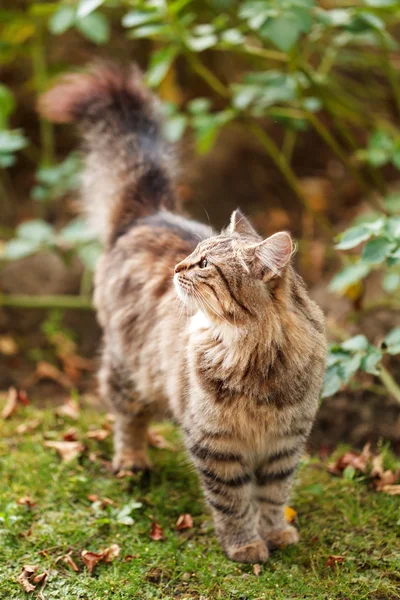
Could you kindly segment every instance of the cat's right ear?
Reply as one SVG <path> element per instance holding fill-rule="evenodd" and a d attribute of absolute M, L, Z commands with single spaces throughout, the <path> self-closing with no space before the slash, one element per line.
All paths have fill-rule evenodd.
<path fill-rule="evenodd" d="M 266 275 L 268 279 L 272 277 L 281 275 L 282 271 L 289 262 L 294 252 L 294 245 L 291 237 L 288 232 L 283 231 L 274 234 L 265 240 L 257 244 L 252 245 L 246 249 L 251 251 L 252 257 L 253 269 L 257 277 L 264 279 Z"/>

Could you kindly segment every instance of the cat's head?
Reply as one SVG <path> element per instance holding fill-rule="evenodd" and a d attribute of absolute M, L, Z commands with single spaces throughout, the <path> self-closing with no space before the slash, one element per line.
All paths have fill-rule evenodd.
<path fill-rule="evenodd" d="M 263 241 L 246 218 L 240 211 L 236 210 L 232 215 L 229 227 L 219 235 L 201 241 L 193 252 L 175 267 L 174 283 L 179 296 L 187 306 L 199 309 L 214 322 L 227 322 L 232 325 L 243 323 L 247 320 L 257 318 L 265 312 L 267 305 L 273 301 L 274 291 L 284 275 L 294 250 L 292 240 L 288 232 L 278 232 Z"/>

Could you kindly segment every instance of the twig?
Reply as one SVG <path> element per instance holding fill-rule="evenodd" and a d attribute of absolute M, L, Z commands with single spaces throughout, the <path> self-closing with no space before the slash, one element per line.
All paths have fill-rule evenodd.
<path fill-rule="evenodd" d="M 8 295 L 0 294 L 0 306 L 5 307 L 33 309 L 49 309 L 53 308 L 66 309 L 93 310 L 93 306 L 90 299 L 82 297 L 69 295 L 46 295 L 40 296 L 18 295 Z"/>
<path fill-rule="evenodd" d="M 380 367 L 380 372 L 379 377 L 385 387 L 390 394 L 400 403 L 400 387 L 386 368 L 381 364 Z"/>

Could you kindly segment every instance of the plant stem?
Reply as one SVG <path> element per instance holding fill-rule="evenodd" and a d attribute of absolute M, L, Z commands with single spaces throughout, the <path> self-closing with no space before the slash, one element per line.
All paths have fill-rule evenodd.
<path fill-rule="evenodd" d="M 379 377 L 388 392 L 400 403 L 400 387 L 392 376 L 386 368 L 382 364 L 380 367 L 380 372 Z"/>
<path fill-rule="evenodd" d="M 32 58 L 33 72 L 36 92 L 39 93 L 43 91 L 47 82 L 47 69 L 43 39 L 42 23 L 37 23 L 37 35 L 32 46 Z M 42 118 L 39 119 L 40 130 L 41 152 L 40 162 L 42 166 L 49 166 L 54 163 L 54 144 L 53 127 L 50 122 Z"/>
<path fill-rule="evenodd" d="M 224 97 L 229 97 L 230 93 L 228 88 L 197 58 L 197 56 L 188 51 L 184 54 L 194 70 L 215 92 Z"/>
<path fill-rule="evenodd" d="M 67 309 L 93 310 L 93 306 L 90 299 L 77 296 L 63 295 L 46 295 L 40 296 L 18 295 L 8 295 L 0 294 L 0 306 L 5 307 L 35 309 L 52 309 L 50 308 Z"/>
<path fill-rule="evenodd" d="M 247 122 L 248 127 L 253 134 L 257 138 L 268 154 L 284 176 L 287 182 L 303 205 L 306 211 L 311 214 L 324 230 L 332 237 L 333 235 L 333 231 L 331 226 L 325 217 L 315 212 L 310 205 L 307 197 L 303 192 L 295 174 L 285 157 L 279 150 L 279 149 L 273 140 L 258 124 L 251 122 Z"/>

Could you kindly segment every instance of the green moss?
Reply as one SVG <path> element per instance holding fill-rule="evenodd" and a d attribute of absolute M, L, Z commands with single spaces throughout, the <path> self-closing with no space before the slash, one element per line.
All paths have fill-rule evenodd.
<path fill-rule="evenodd" d="M 16 580 L 24 564 L 33 564 L 49 571 L 50 575 L 44 594 L 45 599 L 132 600 L 191 598 L 252 600 L 263 599 L 290 600 L 306 598 L 321 600 L 400 599 L 400 499 L 371 491 L 365 481 L 340 479 L 330 476 L 318 461 L 310 460 L 302 466 L 292 504 L 297 511 L 302 540 L 296 547 L 276 551 L 256 578 L 251 566 L 235 564 L 226 559 L 215 538 L 211 519 L 205 508 L 195 473 L 187 462 L 177 431 L 165 424 L 164 434 L 178 446 L 178 452 L 153 449 L 154 472 L 147 478 L 132 477 L 117 479 L 110 473 L 111 439 L 99 442 L 84 437 L 89 426 L 100 426 L 105 416 L 88 407 L 78 425 L 58 417 L 49 409 L 42 411 L 27 407 L 5 423 L 1 442 L 0 535 L 0 598 L 6 600 L 21 599 L 26 595 Z M 63 464 L 54 451 L 43 446 L 43 437 L 61 439 L 61 434 L 73 424 L 87 449 L 81 458 Z M 99 564 L 90 577 L 79 556 L 83 549 L 98 551 L 116 542 L 121 548 L 121 556 L 109 564 Z M 183 512 L 191 512 L 195 528 L 181 532 L 175 530 L 176 519 Z M 42 425 L 31 434 L 17 435 L 16 426 L 33 418 L 40 418 Z M 120 511 L 133 500 L 143 504 L 131 509 L 132 525 L 122 524 Z M 152 519 L 164 527 L 164 541 L 152 541 L 149 536 Z M 55 560 L 69 551 L 82 570 L 76 574 L 62 561 Z M 114 504 L 103 509 L 88 501 L 88 493 L 111 499 Z M 18 505 L 16 501 L 28 493 L 36 503 L 34 508 Z M 344 562 L 333 567 L 326 567 L 329 555 L 345 556 Z M 96 452 L 97 460 L 90 460 L 90 452 Z"/>

